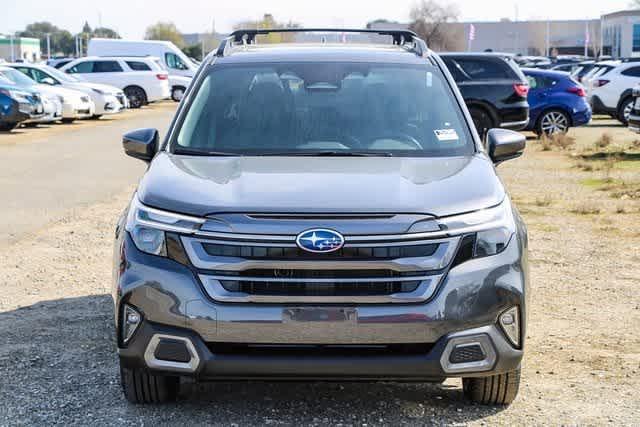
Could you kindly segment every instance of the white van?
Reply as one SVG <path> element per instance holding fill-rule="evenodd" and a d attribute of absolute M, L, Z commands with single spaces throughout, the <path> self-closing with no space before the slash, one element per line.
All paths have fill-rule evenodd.
<path fill-rule="evenodd" d="M 139 57 L 149 56 L 158 57 L 171 75 L 189 77 L 193 77 L 197 70 L 198 66 L 191 61 L 179 48 L 172 43 L 167 41 L 147 40 L 133 40 L 92 38 L 88 44 L 88 56 L 116 56 Z"/>

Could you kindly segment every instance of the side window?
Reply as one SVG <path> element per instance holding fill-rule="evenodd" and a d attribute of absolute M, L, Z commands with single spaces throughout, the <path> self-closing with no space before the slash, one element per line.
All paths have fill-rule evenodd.
<path fill-rule="evenodd" d="M 31 71 L 31 75 L 33 79 L 39 83 L 43 83 L 44 79 L 47 78 L 52 80 L 56 84 L 60 84 L 60 82 L 56 79 L 40 70 L 32 68 Z"/>
<path fill-rule="evenodd" d="M 443 60 L 448 69 L 456 82 L 460 82 L 470 80 L 470 78 L 455 60 L 451 58 L 444 57 Z"/>
<path fill-rule="evenodd" d="M 470 76 L 471 79 L 476 80 L 510 79 L 512 79 L 516 77 L 507 64 L 502 62 L 498 59 L 488 58 L 460 58 L 455 60 L 465 73 Z"/>
<path fill-rule="evenodd" d="M 19 71 L 27 76 L 32 79 L 39 83 L 39 82 L 33 72 L 34 71 L 36 71 L 30 68 L 24 67 L 16 67 L 15 69 Z"/>
<path fill-rule="evenodd" d="M 526 76 L 527 80 L 529 84 L 530 89 L 533 90 L 537 89 L 539 87 L 538 82 L 536 78 L 532 76 Z"/>
<path fill-rule="evenodd" d="M 115 72 L 119 72 L 123 71 L 121 65 L 116 61 L 95 61 L 93 69 L 93 73 Z"/>
<path fill-rule="evenodd" d="M 94 63 L 93 61 L 85 61 L 76 64 L 68 69 L 67 72 L 72 74 L 75 73 L 91 73 L 93 69 Z"/>
<path fill-rule="evenodd" d="M 165 60 L 169 68 L 180 70 L 185 70 L 188 68 L 187 67 L 184 63 L 176 54 L 170 53 L 165 53 Z"/>
<path fill-rule="evenodd" d="M 151 69 L 148 64 L 138 61 L 126 61 L 127 66 L 132 70 L 135 71 L 150 71 Z"/>
<path fill-rule="evenodd" d="M 640 67 L 632 67 L 628 69 L 621 72 L 622 75 L 632 77 L 640 77 Z"/>

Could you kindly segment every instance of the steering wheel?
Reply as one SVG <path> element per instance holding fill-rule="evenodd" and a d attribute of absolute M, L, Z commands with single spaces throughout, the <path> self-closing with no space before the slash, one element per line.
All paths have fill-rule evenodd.
<path fill-rule="evenodd" d="M 415 146 L 419 151 L 424 149 L 421 144 L 417 139 L 410 135 L 402 132 L 394 132 L 392 133 L 386 134 L 379 136 L 377 136 L 370 141 L 372 142 L 387 139 L 399 141 L 404 142 L 408 142 Z"/>

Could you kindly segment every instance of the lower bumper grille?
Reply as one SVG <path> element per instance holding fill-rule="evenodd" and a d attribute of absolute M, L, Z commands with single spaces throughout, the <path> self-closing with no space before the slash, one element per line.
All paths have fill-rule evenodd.
<path fill-rule="evenodd" d="M 391 282 L 358 282 L 352 283 L 346 282 L 336 283 L 324 282 L 320 283 L 298 282 L 275 282 L 253 281 L 234 281 L 224 280 L 220 282 L 228 292 L 239 292 L 251 295 L 294 296 L 361 296 L 390 295 L 398 293 L 403 293 L 414 292 L 418 287 L 421 281 Z"/>

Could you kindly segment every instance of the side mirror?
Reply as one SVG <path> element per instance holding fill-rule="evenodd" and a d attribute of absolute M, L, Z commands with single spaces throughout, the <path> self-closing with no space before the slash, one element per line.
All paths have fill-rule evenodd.
<path fill-rule="evenodd" d="M 50 77 L 45 77 L 41 79 L 40 83 L 50 85 L 55 85 L 56 83 L 54 79 Z"/>
<path fill-rule="evenodd" d="M 148 162 L 152 160 L 156 153 L 159 145 L 159 134 L 157 129 L 149 128 L 144 128 L 132 131 L 125 134 L 122 141 L 123 147 L 126 154 L 132 157 Z"/>
<path fill-rule="evenodd" d="M 489 156 L 496 165 L 505 161 L 519 157 L 522 155 L 526 145 L 526 138 L 522 133 L 504 129 L 490 129 L 487 134 L 487 146 Z"/>

